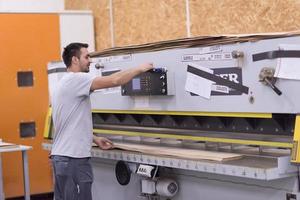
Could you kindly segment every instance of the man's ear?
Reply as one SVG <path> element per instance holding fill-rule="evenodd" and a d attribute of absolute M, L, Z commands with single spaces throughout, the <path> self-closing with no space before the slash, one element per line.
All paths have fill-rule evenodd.
<path fill-rule="evenodd" d="M 73 56 L 72 59 L 72 63 L 77 64 L 79 60 L 76 56 Z"/>

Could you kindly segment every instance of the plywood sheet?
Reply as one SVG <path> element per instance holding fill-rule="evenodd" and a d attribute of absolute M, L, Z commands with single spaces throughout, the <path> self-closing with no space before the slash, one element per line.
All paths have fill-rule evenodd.
<path fill-rule="evenodd" d="M 145 43 L 179 38 L 186 37 L 185 0 L 126 0 L 114 0 L 113 2 L 115 41 L 116 46 L 120 46 Z"/>
<path fill-rule="evenodd" d="M 190 12 L 191 32 L 191 36 L 223 34 L 235 34 L 252 33 L 271 32 L 288 31 L 300 29 L 300 0 L 253 0 L 249 1 L 239 0 L 189 0 Z M 114 42 L 116 46 L 122 46 L 182 38 L 187 36 L 186 25 L 186 10 L 185 0 L 113 0 L 113 25 L 115 38 Z M 112 47 L 110 27 L 109 6 L 109 0 L 89 0 L 85 1 L 75 0 L 65 0 L 65 8 L 69 10 L 92 10 L 95 21 L 96 51 Z"/>
<path fill-rule="evenodd" d="M 243 156 L 241 154 L 237 154 L 220 152 L 216 152 L 200 150 L 190 149 L 177 148 L 173 147 L 157 146 L 153 146 L 140 144 L 118 143 L 114 143 L 114 147 L 117 148 L 130 151 L 134 151 L 149 154 L 160 156 L 171 156 L 179 158 L 189 159 L 200 160 L 204 160 L 219 161 L 219 162 L 231 160 L 239 159 Z"/>
<path fill-rule="evenodd" d="M 241 0 L 204 0 L 200 1 L 194 0 L 189 0 L 190 4 L 191 28 L 191 32 L 192 36 L 203 35 L 246 33 L 272 32 L 285 31 L 300 29 L 300 1 L 296 0 L 253 0 L 249 1 Z"/>
<path fill-rule="evenodd" d="M 77 0 L 66 0 L 65 3 L 65 9 L 68 10 L 90 10 L 93 12 L 95 29 L 95 35 L 96 51 L 100 51 L 100 50 L 112 47 L 111 38 L 110 27 L 109 6 L 109 0 L 89 0 L 85 1 Z M 79 31 L 83 31 L 85 30 L 81 30 Z"/>

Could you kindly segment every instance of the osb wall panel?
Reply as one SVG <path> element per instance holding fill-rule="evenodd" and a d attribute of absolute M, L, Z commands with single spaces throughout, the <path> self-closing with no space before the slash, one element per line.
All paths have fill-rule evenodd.
<path fill-rule="evenodd" d="M 191 36 L 202 35 L 222 34 L 235 33 L 246 33 L 269 32 L 289 31 L 292 30 L 300 29 L 300 1 L 298 0 L 238 0 L 190 0 Z"/>
<path fill-rule="evenodd" d="M 236 33 L 247 33 L 270 32 L 287 31 L 300 29 L 300 0 L 221 0 L 189 0 L 190 8 L 191 36 Z M 120 46 L 180 38 L 187 36 L 186 29 L 186 21 L 185 0 L 113 0 L 114 33 L 115 37 L 115 45 Z M 94 15 L 95 23 L 96 50 L 99 51 L 103 49 L 111 47 L 110 19 L 109 14 L 109 0 L 65 0 L 65 8 L 71 10 L 92 10 Z"/>
<path fill-rule="evenodd" d="M 83 0 L 85 1 L 79 0 L 65 0 L 65 9 L 68 10 L 91 10 L 93 13 L 94 18 L 95 34 L 95 41 L 96 51 L 112 47 L 111 46 L 111 40 L 110 27 L 109 6 L 109 0 Z M 83 31 L 85 30 L 80 30 Z"/>
<path fill-rule="evenodd" d="M 115 42 L 115 46 L 120 46 L 145 43 L 186 37 L 186 23 L 185 0 L 113 0 L 114 24 Z"/>

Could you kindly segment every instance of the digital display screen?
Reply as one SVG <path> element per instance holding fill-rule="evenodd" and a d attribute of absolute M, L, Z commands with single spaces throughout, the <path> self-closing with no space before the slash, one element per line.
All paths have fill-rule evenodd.
<path fill-rule="evenodd" d="M 140 78 L 135 78 L 133 79 L 132 80 L 132 89 L 135 90 L 141 90 L 141 85 Z"/>

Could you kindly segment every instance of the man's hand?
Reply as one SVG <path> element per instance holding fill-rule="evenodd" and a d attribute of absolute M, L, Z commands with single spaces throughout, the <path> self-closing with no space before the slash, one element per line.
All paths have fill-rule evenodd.
<path fill-rule="evenodd" d="M 143 72 L 147 72 L 149 70 L 154 68 L 153 65 L 153 63 L 146 63 L 142 64 L 138 66 L 141 70 Z"/>
<path fill-rule="evenodd" d="M 113 148 L 113 143 L 108 139 L 107 138 L 94 136 L 93 138 L 93 142 L 98 145 L 101 149 L 105 150 Z"/>

